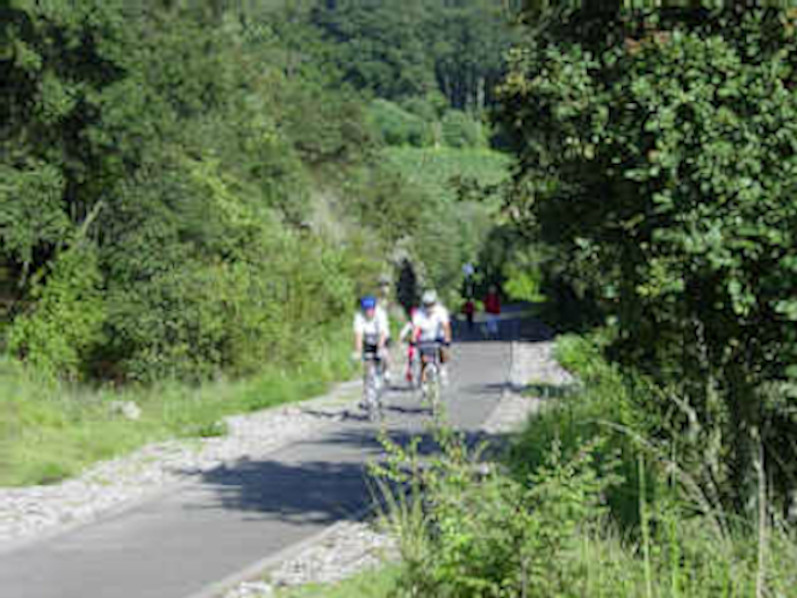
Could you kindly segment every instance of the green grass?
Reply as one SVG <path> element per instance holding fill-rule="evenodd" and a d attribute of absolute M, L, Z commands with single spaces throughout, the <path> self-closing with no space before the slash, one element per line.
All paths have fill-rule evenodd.
<path fill-rule="evenodd" d="M 418 148 L 406 147 L 388 147 L 383 151 L 387 161 L 396 168 L 412 183 L 427 190 L 434 195 L 453 201 L 456 197 L 456 189 L 451 181 L 461 177 L 466 180 L 475 180 L 482 186 L 496 185 L 508 179 L 511 158 L 504 154 L 488 149 Z"/>
<path fill-rule="evenodd" d="M 179 383 L 162 383 L 148 388 L 109 389 L 93 389 L 62 383 L 45 383 L 31 379 L 20 365 L 7 360 L 0 362 L 0 486 L 20 486 L 54 483 L 77 474 L 94 463 L 128 453 L 148 443 L 174 438 L 218 436 L 226 433 L 221 419 L 227 415 L 250 412 L 321 394 L 330 382 L 350 374 L 348 361 L 339 355 L 347 355 L 348 343 L 334 348 L 327 363 L 316 363 L 291 372 L 266 370 L 257 377 L 236 381 L 217 381 L 197 387 Z M 134 422 L 112 413 L 111 401 L 134 401 L 142 410 L 141 418 Z"/>
<path fill-rule="evenodd" d="M 397 582 L 400 570 L 397 566 L 388 565 L 378 569 L 369 570 L 350 579 L 334 584 L 314 584 L 280 591 L 276 594 L 276 598 L 385 598 L 394 594 L 397 587 Z"/>

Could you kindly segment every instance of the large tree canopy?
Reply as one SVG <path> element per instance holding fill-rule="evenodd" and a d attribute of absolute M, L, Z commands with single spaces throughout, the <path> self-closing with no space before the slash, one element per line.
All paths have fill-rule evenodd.
<path fill-rule="evenodd" d="M 511 211 L 535 230 L 548 249 L 549 272 L 597 297 L 615 335 L 612 354 L 659 384 L 667 396 L 681 397 L 676 405 L 662 398 L 662 414 L 673 408 L 685 430 L 701 430 L 698 459 L 712 464 L 711 474 L 740 506 L 751 496 L 755 445 L 764 442 L 767 465 L 781 483 L 793 478 L 795 455 L 785 456 L 785 438 L 794 437 L 797 363 L 797 135 L 796 50 L 794 23 L 781 11 L 728 11 L 707 22 L 702 11 L 679 10 L 616 14 L 577 11 L 515 49 L 504 91 L 501 118 L 512 134 L 520 162 Z"/>
<path fill-rule="evenodd" d="M 492 0 L 414 0 L 401 3 L 400 10 L 395 3 L 387 0 L 355 0 L 347 2 L 333 2 L 319 3 L 312 12 L 311 20 L 324 31 L 326 37 L 335 42 L 333 59 L 343 70 L 345 77 L 359 88 L 367 89 L 384 98 L 397 99 L 439 92 L 457 109 L 481 109 L 493 101 L 493 89 L 503 73 L 504 55 L 512 43 L 512 34 L 508 26 L 515 3 Z"/>

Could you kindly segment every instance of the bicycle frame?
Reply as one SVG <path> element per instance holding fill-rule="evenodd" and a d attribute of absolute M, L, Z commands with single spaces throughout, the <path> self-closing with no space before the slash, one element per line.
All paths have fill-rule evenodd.
<path fill-rule="evenodd" d="M 382 369 L 381 359 L 374 354 L 370 353 L 363 353 L 363 401 L 370 419 L 374 420 L 382 416 L 381 396 L 383 384 L 381 367 Z"/>
<path fill-rule="evenodd" d="M 437 342 L 423 343 L 418 345 L 419 356 L 421 361 L 421 384 L 422 396 L 430 402 L 433 415 L 437 416 L 440 398 L 440 352 L 441 344 Z"/>

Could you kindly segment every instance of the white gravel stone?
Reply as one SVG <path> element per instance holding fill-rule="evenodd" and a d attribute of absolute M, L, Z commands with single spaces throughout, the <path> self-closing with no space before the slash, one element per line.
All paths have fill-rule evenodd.
<path fill-rule="evenodd" d="M 376 568 L 387 560 L 394 560 L 398 557 L 395 542 L 387 535 L 379 532 L 366 522 L 339 522 L 317 542 L 308 547 L 295 557 L 287 560 L 266 574 L 267 581 L 245 582 L 225 594 L 224 598 L 267 598 L 273 596 L 276 589 L 311 584 L 323 584 L 339 582 L 371 568 Z"/>
<path fill-rule="evenodd" d="M 71 525 L 90 522 L 106 512 L 140 500 L 199 474 L 245 458 L 257 459 L 333 422 L 348 410 L 354 408 L 357 382 L 343 384 L 326 397 L 246 415 L 226 418 L 228 434 L 218 438 L 171 441 L 145 446 L 131 455 L 97 464 L 78 477 L 55 485 L 18 488 L 0 488 L 0 545 L 27 539 Z"/>
<path fill-rule="evenodd" d="M 525 423 L 529 417 L 537 413 L 544 405 L 548 397 L 543 395 L 554 389 L 572 386 L 577 383 L 576 379 L 556 361 L 554 356 L 555 342 L 543 342 L 531 343 L 513 342 L 512 347 L 512 364 L 510 370 L 508 387 L 497 406 L 483 426 L 483 430 L 490 434 L 503 434 L 515 431 Z M 542 396 L 528 395 L 529 386 L 539 385 Z"/>

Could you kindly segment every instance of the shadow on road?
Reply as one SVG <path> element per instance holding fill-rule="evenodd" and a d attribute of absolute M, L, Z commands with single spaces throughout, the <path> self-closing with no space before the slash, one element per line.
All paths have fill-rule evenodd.
<path fill-rule="evenodd" d="M 200 474 L 200 481 L 217 495 L 217 508 L 244 512 L 251 518 L 270 518 L 298 526 L 325 525 L 357 517 L 373 502 L 367 462 L 383 462 L 387 456 L 379 438 L 379 428 L 367 422 L 362 414 L 356 412 L 328 413 L 318 410 L 317 415 L 341 422 L 339 428 L 320 437 L 308 439 L 277 452 L 272 459 L 261 461 L 242 461 Z M 418 403 L 417 394 L 405 390 L 391 393 L 386 409 L 388 425 L 381 432 L 395 444 L 405 447 L 416 441 L 421 458 L 439 454 L 440 449 L 428 425 L 431 421 L 429 410 Z M 496 404 L 508 384 L 496 382 L 498 366 L 493 351 L 492 380 L 478 382 L 484 375 L 478 347 L 471 347 L 472 363 L 463 365 L 462 379 L 454 389 L 456 398 L 454 405 Z M 508 319 L 501 322 L 500 340 L 547 341 L 553 337 L 551 330 L 536 320 Z M 493 455 L 505 444 L 506 436 L 472 432 L 462 432 L 468 446 L 472 448 L 484 442 L 495 448 L 489 452 Z M 458 342 L 485 342 L 460 326 L 457 331 Z"/>
<path fill-rule="evenodd" d="M 374 428 L 370 426 L 350 426 L 340 432 L 298 445 L 297 452 L 299 457 L 304 451 L 328 456 L 323 460 L 287 462 L 282 460 L 242 461 L 203 473 L 200 477 L 204 485 L 213 489 L 218 501 L 214 508 L 245 512 L 254 518 L 265 517 L 276 518 L 296 526 L 325 525 L 362 516 L 363 510 L 374 503 L 373 485 L 366 462 L 385 464 L 386 454 Z M 430 431 L 420 432 L 416 429 L 390 429 L 386 433 L 391 442 L 406 448 L 413 442 L 417 442 L 417 453 L 421 459 L 439 454 L 440 448 Z M 466 442 L 471 449 L 483 442 L 498 446 L 504 438 L 479 432 L 463 434 Z"/>
<path fill-rule="evenodd" d="M 247 512 L 254 516 L 272 516 L 293 525 L 306 526 L 324 525 L 355 518 L 364 506 L 367 495 L 367 485 L 362 464 L 354 462 L 308 461 L 293 463 L 270 461 L 245 461 L 206 472 L 201 477 L 203 483 L 212 486 L 217 495 L 219 504 L 223 509 Z"/>
<path fill-rule="evenodd" d="M 495 336 L 488 334 L 486 323 L 478 322 L 470 327 L 466 322 L 459 320 L 453 322 L 454 341 L 461 343 L 484 342 L 504 342 L 515 341 L 534 342 L 551 341 L 554 336 L 554 331 L 549 327 L 536 318 L 512 317 L 514 312 L 510 311 L 504 315 L 508 318 L 498 322 L 498 332 Z M 523 312 L 518 312 L 521 316 Z"/>

